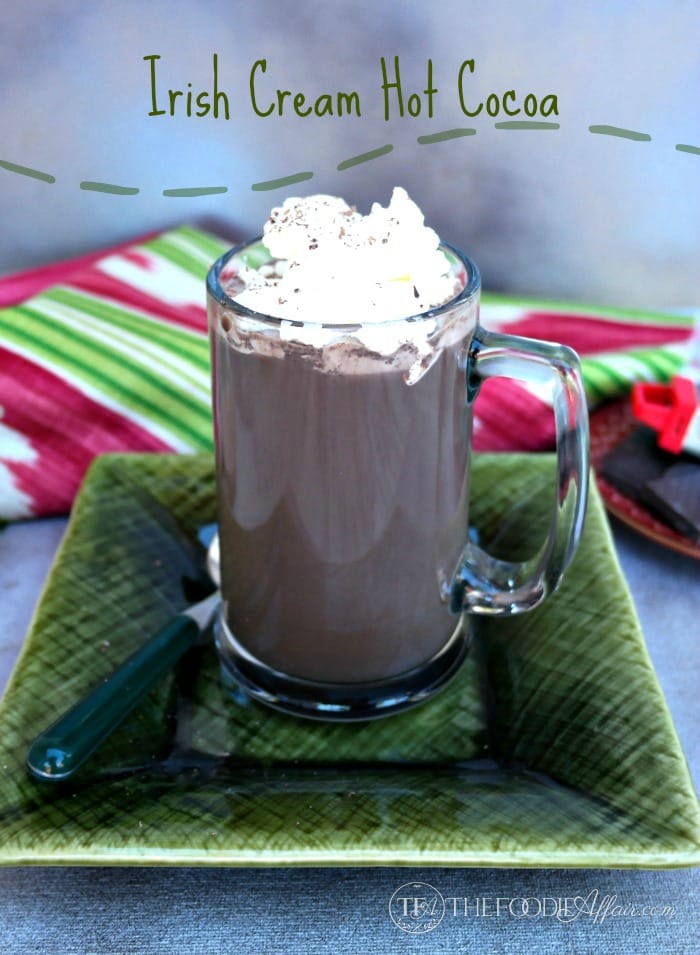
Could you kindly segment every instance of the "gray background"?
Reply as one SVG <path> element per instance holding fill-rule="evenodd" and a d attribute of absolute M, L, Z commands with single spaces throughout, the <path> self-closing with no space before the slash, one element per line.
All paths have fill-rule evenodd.
<path fill-rule="evenodd" d="M 271 205 L 286 194 L 251 192 L 251 184 L 307 169 L 316 175 L 293 191 L 338 193 L 365 211 L 375 198 L 386 204 L 394 183 L 408 187 L 442 237 L 467 250 L 482 267 L 485 287 L 614 304 L 664 306 L 697 304 L 700 251 L 700 157 L 675 151 L 677 142 L 700 145 L 700 6 L 693 0 L 590 0 L 573 4 L 547 0 L 442 0 L 438 3 L 320 0 L 302 2 L 210 0 L 91 0 L 29 0 L 0 6 L 0 158 L 54 174 L 53 186 L 0 170 L 0 274 L 132 237 L 136 233 L 188 220 L 215 217 L 244 237 L 257 233 Z M 506 90 L 559 95 L 561 129 L 555 132 L 497 131 L 488 117 L 467 118 L 459 108 L 456 77 L 462 60 L 475 58 L 477 70 L 466 86 L 471 104 Z M 249 106 L 248 75 L 254 60 L 267 57 L 268 71 L 260 88 L 267 100 L 277 86 L 308 94 L 356 90 L 361 97 L 362 117 L 256 117 Z M 160 53 L 159 88 L 209 87 L 213 52 L 220 54 L 220 86 L 230 94 L 232 119 L 151 117 L 147 54 Z M 436 116 L 384 121 L 379 60 L 399 55 L 406 92 L 425 87 L 427 58 L 433 58 Z M 162 189 L 220 184 L 229 186 L 227 195 L 196 199 L 163 198 Z M 456 126 L 475 126 L 477 136 L 436 145 L 418 145 L 417 136 Z M 651 134 L 652 142 L 632 142 L 588 133 L 591 124 L 612 124 Z M 138 197 L 108 196 L 79 190 L 83 179 L 139 187 Z M 341 160 L 388 143 L 395 145 L 391 155 L 341 172 L 335 168 Z"/>

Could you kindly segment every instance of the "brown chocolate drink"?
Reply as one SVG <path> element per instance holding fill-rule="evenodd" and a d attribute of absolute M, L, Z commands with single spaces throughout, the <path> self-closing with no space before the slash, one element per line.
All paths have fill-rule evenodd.
<path fill-rule="evenodd" d="M 449 610 L 449 587 L 466 540 L 468 517 L 468 458 L 472 417 L 466 396 L 465 368 L 469 343 L 476 321 L 476 304 L 471 300 L 443 307 L 436 322 L 431 320 L 428 352 L 401 340 L 392 354 L 373 352 L 353 332 L 321 346 L 280 338 L 280 322 L 261 323 L 219 302 L 210 305 L 223 599 L 227 626 L 239 644 L 260 661 L 289 675 L 322 682 L 347 683 L 381 680 L 418 667 L 443 647 L 460 622 Z"/>

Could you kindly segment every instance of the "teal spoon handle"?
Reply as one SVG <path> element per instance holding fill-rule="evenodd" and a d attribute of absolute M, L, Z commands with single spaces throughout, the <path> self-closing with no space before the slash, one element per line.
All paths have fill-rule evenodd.
<path fill-rule="evenodd" d="M 185 612 L 178 615 L 142 647 L 124 662 L 116 671 L 36 738 L 29 748 L 26 759 L 27 768 L 34 777 L 46 781 L 62 781 L 68 779 L 109 736 L 156 683 L 174 666 L 177 661 L 196 640 L 211 618 L 219 599 L 218 595 L 214 594 Z"/>

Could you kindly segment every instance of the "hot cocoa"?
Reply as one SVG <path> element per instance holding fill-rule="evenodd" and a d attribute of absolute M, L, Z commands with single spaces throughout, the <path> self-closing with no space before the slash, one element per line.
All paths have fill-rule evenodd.
<path fill-rule="evenodd" d="M 471 411 L 467 403 L 465 369 L 470 339 L 476 324 L 476 300 L 459 296 L 467 281 L 462 261 L 441 248 L 411 202 L 408 231 L 401 221 L 405 192 L 372 222 L 329 197 L 296 200 L 273 213 L 262 245 L 253 245 L 230 258 L 219 276 L 226 298 L 211 305 L 222 582 L 225 621 L 230 634 L 251 655 L 276 670 L 299 678 L 334 683 L 378 681 L 418 667 L 443 647 L 460 622 L 449 610 L 451 582 L 466 540 Z M 304 203 L 324 208 L 326 215 L 304 222 Z M 353 261 L 373 262 L 372 249 L 379 249 L 373 265 L 348 276 Z"/>

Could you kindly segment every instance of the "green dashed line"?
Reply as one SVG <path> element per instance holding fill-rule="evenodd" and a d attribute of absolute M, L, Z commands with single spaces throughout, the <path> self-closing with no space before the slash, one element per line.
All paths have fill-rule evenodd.
<path fill-rule="evenodd" d="M 494 123 L 495 129 L 514 130 L 556 130 L 560 128 L 560 123 L 541 121 L 503 121 Z"/>
<path fill-rule="evenodd" d="M 43 181 L 52 184 L 56 181 L 54 176 L 29 167 L 13 163 L 0 159 L 0 167 L 14 173 Z"/>
<path fill-rule="evenodd" d="M 606 125 L 593 125 L 588 127 L 590 133 L 606 135 L 637 141 L 651 141 L 651 136 L 648 134 L 614 126 Z"/>
<path fill-rule="evenodd" d="M 429 144 L 441 142 L 463 137 L 476 135 L 477 131 L 475 128 L 455 128 L 432 134 L 418 136 L 416 141 L 420 144 Z"/>
<path fill-rule="evenodd" d="M 249 187 L 254 191 L 271 191 L 312 179 L 314 175 L 313 171 L 305 171 L 278 178 L 254 183 Z M 651 141 L 652 137 L 646 133 L 615 126 L 602 124 L 588 126 L 588 132 L 641 142 Z M 141 193 L 139 188 L 96 181 L 84 180 L 78 185 L 81 190 L 113 195 L 132 196 Z M 416 137 L 419 145 L 433 144 L 476 135 L 477 129 L 469 127 L 458 127 Z M 161 191 L 164 197 L 189 198 L 224 194 L 229 191 L 229 186 L 213 186 L 165 189 Z M 495 129 L 510 130 L 560 130 L 560 124 L 556 122 L 521 120 L 494 122 Z M 343 171 L 393 152 L 394 145 L 387 144 L 379 148 L 367 151 L 342 161 L 337 166 L 337 171 Z M 56 182 L 55 176 L 33 168 L 0 159 L 0 167 L 10 172 L 52 184 Z M 678 142 L 674 147 L 676 151 L 700 156 L 700 146 Z"/>
<path fill-rule="evenodd" d="M 141 191 L 136 187 L 126 187 L 108 183 L 92 181 L 83 181 L 79 184 L 81 190 L 117 195 L 136 195 Z"/>
<path fill-rule="evenodd" d="M 337 171 L 343 171 L 347 169 L 363 163 L 380 157 L 393 151 L 393 145 L 388 144 L 373 150 L 365 152 L 340 162 L 337 167 Z"/>
<path fill-rule="evenodd" d="M 313 178 L 313 172 L 307 171 L 271 180 L 263 181 L 252 184 L 251 189 L 254 191 L 267 191 L 277 189 Z"/>
<path fill-rule="evenodd" d="M 166 189 L 162 191 L 162 196 L 181 198 L 198 197 L 210 195 L 221 194 L 228 192 L 228 186 L 214 186 L 210 187 L 202 187 L 180 188 Z"/>

